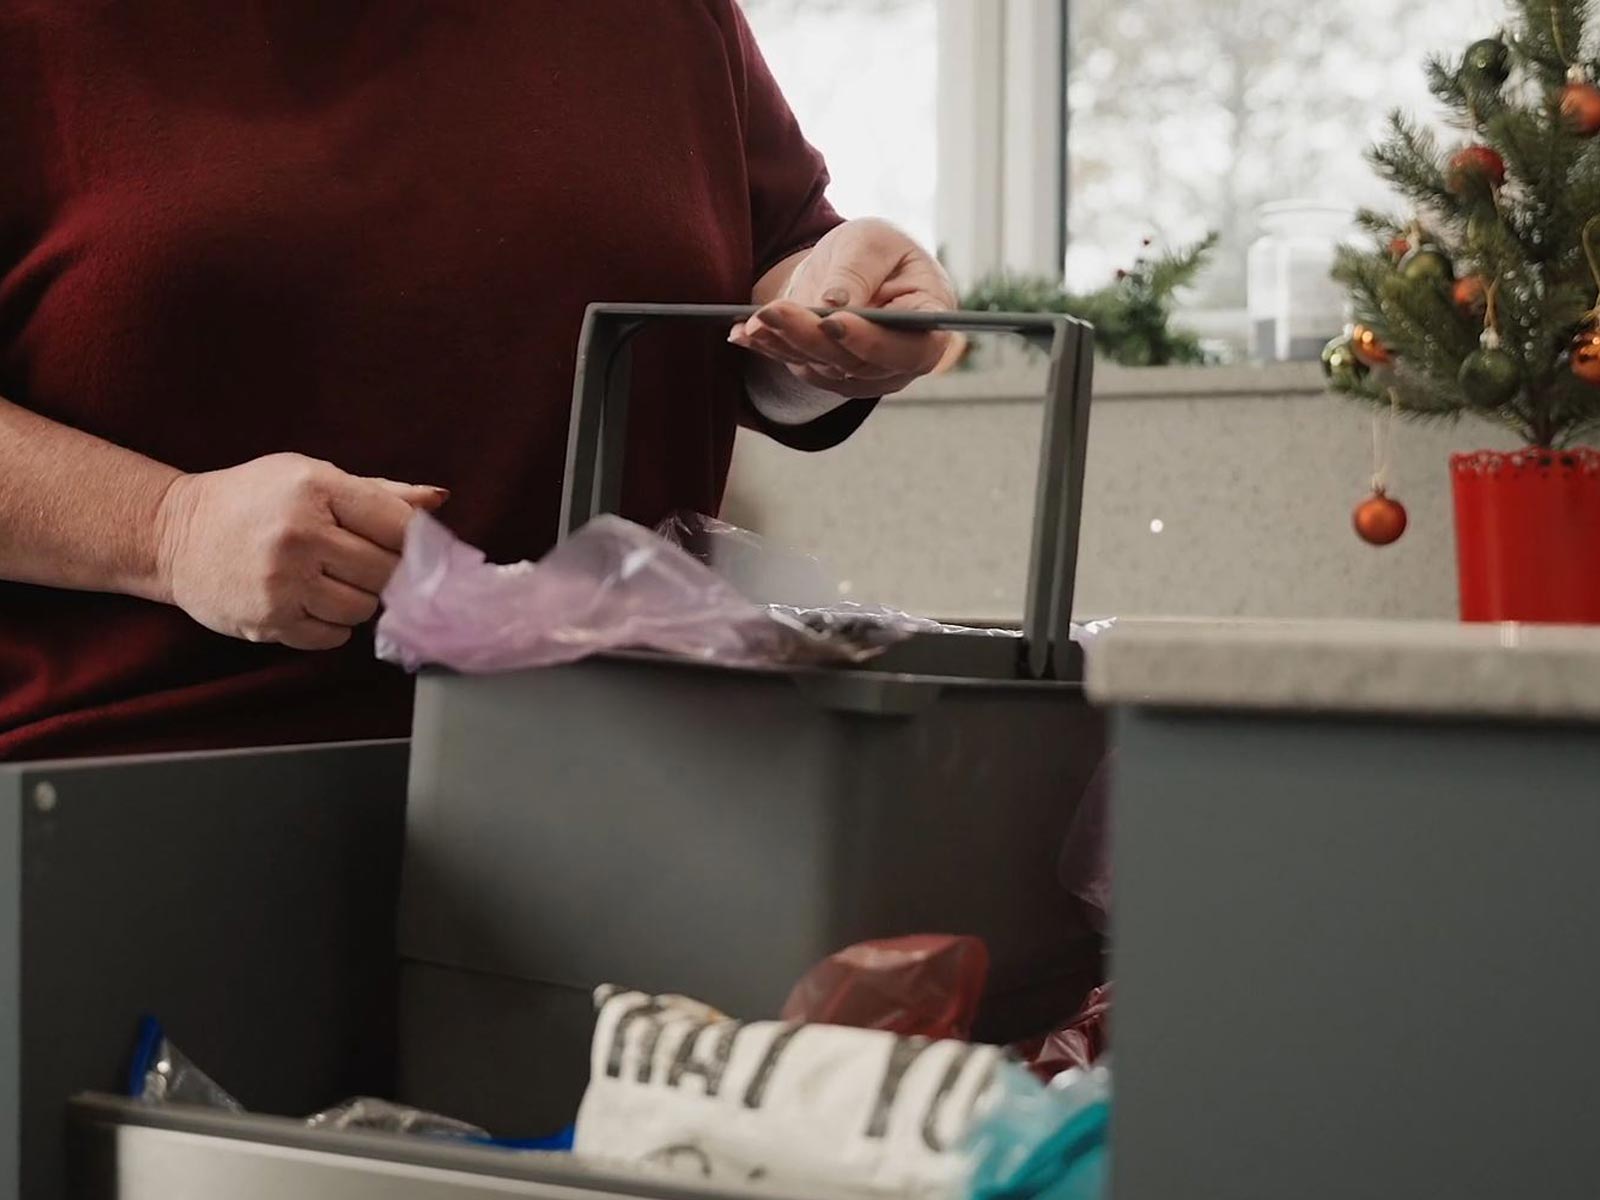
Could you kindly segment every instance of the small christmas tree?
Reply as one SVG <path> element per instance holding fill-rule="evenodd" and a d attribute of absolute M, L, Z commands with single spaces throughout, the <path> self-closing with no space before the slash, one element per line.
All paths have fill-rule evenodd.
<path fill-rule="evenodd" d="M 1395 112 L 1387 138 L 1368 154 L 1375 167 L 1417 210 L 1403 220 L 1364 210 L 1358 221 L 1377 241 L 1371 251 L 1344 249 L 1334 275 L 1351 289 L 1357 326 L 1324 352 L 1324 367 L 1336 391 L 1421 419 L 1471 413 L 1509 428 L 1534 447 L 1564 447 L 1600 427 L 1600 137 L 1600 89 L 1595 86 L 1597 62 L 1586 56 L 1589 0 L 1512 0 L 1507 29 L 1470 45 L 1459 59 L 1433 58 L 1427 65 L 1430 87 L 1461 134 L 1449 147 L 1407 114 Z"/>

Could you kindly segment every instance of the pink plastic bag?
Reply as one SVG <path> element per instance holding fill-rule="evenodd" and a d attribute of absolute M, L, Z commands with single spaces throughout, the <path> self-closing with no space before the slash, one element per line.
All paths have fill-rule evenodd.
<path fill-rule="evenodd" d="M 423 513 L 411 521 L 400 565 L 383 594 L 384 610 L 376 634 L 378 656 L 412 670 L 434 664 L 465 672 L 489 672 L 553 666 L 611 650 L 645 649 L 733 665 L 846 662 L 867 659 L 910 632 L 892 623 L 820 632 L 779 611 L 754 605 L 705 565 L 653 532 L 614 516 L 600 516 L 537 563 L 496 565 Z"/>
<path fill-rule="evenodd" d="M 984 941 L 971 936 L 917 935 L 857 944 L 832 955 L 809 970 L 792 991 L 781 1014 L 786 1021 L 841 1025 L 889 1031 L 902 1036 L 921 1036 L 936 1039 L 969 1039 L 987 978 L 990 959 Z"/>

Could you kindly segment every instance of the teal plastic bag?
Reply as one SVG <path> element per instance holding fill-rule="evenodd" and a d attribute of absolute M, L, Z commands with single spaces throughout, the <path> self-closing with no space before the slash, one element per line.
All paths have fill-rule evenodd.
<path fill-rule="evenodd" d="M 998 1074 L 992 1096 L 968 1137 L 967 1151 L 973 1163 L 967 1194 L 971 1200 L 1102 1200 L 1107 1194 L 1109 1125 L 1111 1096 L 1109 1066 L 1105 1062 L 1088 1072 L 1069 1072 L 1050 1085 L 1042 1084 L 1021 1064 L 1006 1064 Z"/>

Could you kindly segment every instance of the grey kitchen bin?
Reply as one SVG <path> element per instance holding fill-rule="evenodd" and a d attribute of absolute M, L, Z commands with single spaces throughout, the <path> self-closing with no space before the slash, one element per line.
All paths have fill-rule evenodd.
<path fill-rule="evenodd" d="M 418 679 L 399 928 L 402 974 L 400 1074 L 407 1098 L 496 1126 L 569 1115 L 583 1086 L 589 990 L 603 982 L 692 995 L 743 1017 L 775 1016 L 793 982 L 816 960 L 853 941 L 919 931 L 981 934 L 994 960 L 982 1032 L 998 1040 L 1034 1032 L 1069 1009 L 1098 976 L 1099 946 L 1058 876 L 1062 842 L 1105 746 L 1104 720 L 1084 699 L 1080 654 L 1069 635 L 1091 380 L 1092 330 L 1065 316 L 863 313 L 890 327 L 1019 332 L 1050 354 L 1023 637 L 921 634 L 865 667 L 739 669 L 646 654 L 612 654 L 558 669 L 474 676 L 428 671 Z M 721 306 L 594 305 L 586 316 L 579 352 L 561 529 L 569 535 L 597 512 L 614 510 L 620 493 L 630 337 L 655 321 L 731 323 L 754 310 Z"/>

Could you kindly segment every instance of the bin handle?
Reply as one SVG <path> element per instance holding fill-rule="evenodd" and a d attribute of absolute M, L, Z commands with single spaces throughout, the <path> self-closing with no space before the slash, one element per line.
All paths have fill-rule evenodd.
<path fill-rule="evenodd" d="M 1070 626 L 1077 560 L 1093 366 L 1093 327 L 1063 315 L 844 309 L 886 328 L 909 331 L 954 330 L 1015 333 L 1050 354 L 1044 409 L 1024 620 L 1024 665 L 1031 678 L 1047 679 L 1069 669 Z M 596 303 L 586 310 L 579 341 L 559 533 L 565 539 L 599 513 L 616 511 L 619 505 L 631 378 L 630 340 L 644 325 L 663 320 L 731 324 L 756 314 L 755 306 L 729 305 Z"/>

